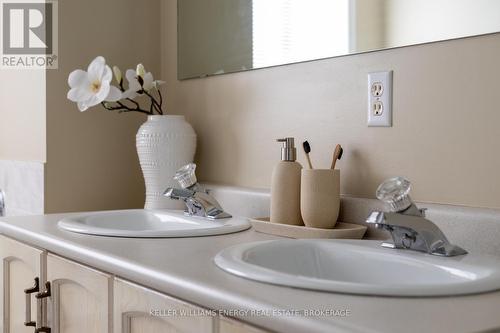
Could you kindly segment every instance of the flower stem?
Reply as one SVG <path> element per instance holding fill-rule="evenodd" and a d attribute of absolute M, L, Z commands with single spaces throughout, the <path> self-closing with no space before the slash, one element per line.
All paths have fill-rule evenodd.
<path fill-rule="evenodd" d="M 163 98 L 160 90 L 159 88 L 157 89 L 160 101 L 159 104 L 160 104 L 160 108 L 162 108 L 163 100 Z"/>
<path fill-rule="evenodd" d="M 151 101 L 154 105 L 154 107 L 160 115 L 163 115 L 163 110 L 162 112 L 161 106 L 152 95 L 145 90 L 143 88 L 142 93 L 143 93 L 151 99 Z"/>
<path fill-rule="evenodd" d="M 136 108 L 140 108 L 140 107 L 139 103 L 134 100 L 130 98 L 126 98 L 126 100 L 134 104 Z"/>
<path fill-rule="evenodd" d="M 148 111 L 140 108 L 138 104 L 135 101 L 136 107 L 132 108 L 124 104 L 119 101 L 116 102 L 117 106 L 111 106 L 104 102 L 100 103 L 106 110 L 122 112 L 136 112 L 143 113 L 148 115 L 152 115 L 155 114 L 151 111 Z"/>

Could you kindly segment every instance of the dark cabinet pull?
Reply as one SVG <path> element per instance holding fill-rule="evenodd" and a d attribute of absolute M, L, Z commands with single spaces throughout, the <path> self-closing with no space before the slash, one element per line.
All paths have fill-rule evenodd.
<path fill-rule="evenodd" d="M 28 288 L 24 290 L 26 303 L 25 314 L 25 320 L 24 324 L 25 326 L 29 326 L 36 327 L 36 321 L 32 321 L 31 318 L 31 294 L 37 292 L 39 292 L 39 278 L 35 276 L 34 281 L 34 286 L 30 288 Z"/>
<path fill-rule="evenodd" d="M 37 299 L 41 299 L 46 298 L 51 296 L 51 286 L 50 282 L 46 282 L 45 285 L 45 291 L 41 292 L 39 292 L 36 296 Z"/>
<path fill-rule="evenodd" d="M 43 299 L 53 296 L 51 294 L 51 284 L 48 280 L 45 284 L 45 291 L 40 292 L 35 296 L 41 303 L 42 318 L 43 318 L 44 304 Z M 51 333 L 51 329 L 50 327 L 40 326 L 42 327 L 38 327 L 35 329 L 35 333 Z"/>

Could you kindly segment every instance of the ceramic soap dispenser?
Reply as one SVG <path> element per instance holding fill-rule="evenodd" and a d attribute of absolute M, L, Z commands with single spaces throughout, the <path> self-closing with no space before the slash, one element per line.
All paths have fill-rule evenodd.
<path fill-rule="evenodd" d="M 270 221 L 274 223 L 279 223 L 295 225 L 303 225 L 300 210 L 301 173 L 302 167 L 300 163 L 296 162 L 296 150 L 293 137 L 285 138 L 276 140 L 283 143 L 281 150 L 281 161 L 275 167 L 272 174 L 271 187 L 271 214 Z"/>

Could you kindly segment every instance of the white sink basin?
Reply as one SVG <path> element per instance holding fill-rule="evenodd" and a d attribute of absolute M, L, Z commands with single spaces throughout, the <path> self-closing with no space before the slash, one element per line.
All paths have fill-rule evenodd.
<path fill-rule="evenodd" d="M 266 283 L 315 290 L 367 295 L 408 296 L 438 296 L 480 293 L 500 289 L 500 260 L 496 258 L 471 254 L 454 257 L 441 257 L 413 251 L 382 248 L 379 241 L 355 240 L 278 240 L 241 244 L 228 248 L 220 252 L 214 259 L 217 266 L 230 273 L 246 278 Z"/>
<path fill-rule="evenodd" d="M 184 215 L 182 211 L 164 210 L 122 210 L 120 211 L 115 211 L 92 213 L 79 216 L 66 218 L 58 222 L 58 226 L 65 230 L 78 233 L 105 236 L 123 237 L 142 238 L 155 238 L 188 237 L 217 235 L 237 232 L 245 230 L 249 228 L 250 224 L 247 219 L 241 218 L 230 218 L 215 220 L 210 220 L 198 217 L 188 217 Z"/>

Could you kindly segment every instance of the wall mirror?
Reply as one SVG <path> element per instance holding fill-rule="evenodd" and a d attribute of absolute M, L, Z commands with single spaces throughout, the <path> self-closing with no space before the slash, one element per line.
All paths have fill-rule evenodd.
<path fill-rule="evenodd" d="M 500 31 L 500 0 L 178 0 L 178 79 L 195 78 L 344 55 L 497 32 Z"/>

